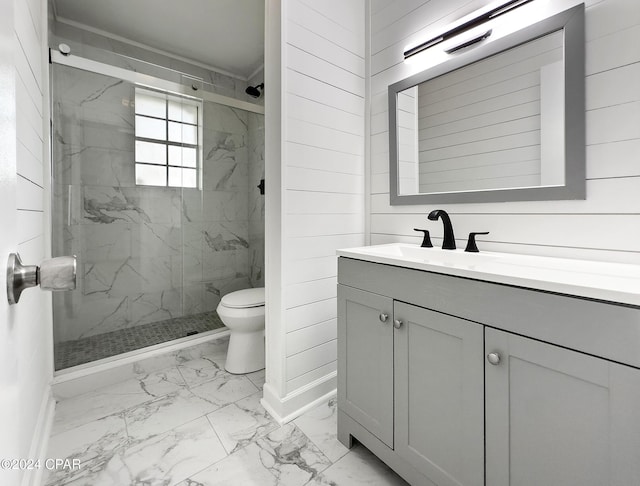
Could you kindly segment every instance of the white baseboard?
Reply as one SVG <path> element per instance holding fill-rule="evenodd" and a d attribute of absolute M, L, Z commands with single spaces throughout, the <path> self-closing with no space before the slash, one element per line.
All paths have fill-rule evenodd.
<path fill-rule="evenodd" d="M 47 453 L 49 439 L 53 423 L 55 408 L 55 400 L 52 393 L 50 384 L 48 385 L 43 397 L 28 456 L 29 459 L 38 460 L 44 465 Z M 22 480 L 22 486 L 40 486 L 43 482 L 46 469 L 42 467 L 38 469 L 25 470 Z"/>
<path fill-rule="evenodd" d="M 328 401 L 336 395 L 337 379 L 337 372 L 335 371 L 281 398 L 270 384 L 266 383 L 263 388 L 264 392 L 261 404 L 270 415 L 280 424 L 288 423 L 304 413 L 320 404 Z"/>

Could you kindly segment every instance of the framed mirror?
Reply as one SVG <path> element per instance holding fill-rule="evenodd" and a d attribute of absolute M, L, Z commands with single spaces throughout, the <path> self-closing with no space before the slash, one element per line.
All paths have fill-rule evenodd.
<path fill-rule="evenodd" d="M 505 201 L 585 199 L 585 119 L 584 6 L 581 4 L 502 37 L 491 40 L 491 23 L 480 25 L 471 41 L 457 40 L 457 46 L 440 53 L 445 60 L 419 73 L 389 86 L 390 198 L 391 205 L 435 203 L 501 202 Z M 443 49 L 437 45 L 428 49 Z"/>

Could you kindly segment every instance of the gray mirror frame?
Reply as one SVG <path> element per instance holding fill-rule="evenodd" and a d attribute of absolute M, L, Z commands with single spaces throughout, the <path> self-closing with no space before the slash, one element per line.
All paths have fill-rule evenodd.
<path fill-rule="evenodd" d="M 388 86 L 389 106 L 390 205 L 413 205 L 431 203 L 454 203 L 586 199 L 586 171 L 585 162 L 586 150 L 585 127 L 585 60 L 584 4 L 580 4 L 485 45 L 480 45 L 466 52 L 457 54 L 452 59 Z M 565 185 L 470 191 L 463 192 L 400 195 L 398 190 L 397 93 L 426 81 L 544 35 L 562 29 L 564 33 L 565 119 Z"/>

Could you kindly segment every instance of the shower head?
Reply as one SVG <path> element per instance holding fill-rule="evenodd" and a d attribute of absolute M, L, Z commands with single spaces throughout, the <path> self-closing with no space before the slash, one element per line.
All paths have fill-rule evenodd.
<path fill-rule="evenodd" d="M 254 86 L 250 86 L 245 90 L 246 94 L 247 94 L 255 98 L 259 98 L 264 90 L 264 83 Z"/>

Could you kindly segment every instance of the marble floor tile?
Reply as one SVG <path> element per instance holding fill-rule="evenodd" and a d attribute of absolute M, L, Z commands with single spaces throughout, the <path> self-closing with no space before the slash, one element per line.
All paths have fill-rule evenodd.
<path fill-rule="evenodd" d="M 136 375 L 136 379 L 139 383 L 140 388 L 149 395 L 156 398 L 177 391 L 186 386 L 185 381 L 181 374 L 176 367 L 172 367 L 149 373 L 143 373 Z"/>
<path fill-rule="evenodd" d="M 125 410 L 143 403 L 182 389 L 186 385 L 177 368 L 173 367 L 151 373 L 138 375 L 134 378 L 71 398 L 60 401 L 57 405 L 53 427 L 53 434 L 68 430 L 93 421 Z"/>
<path fill-rule="evenodd" d="M 260 389 L 262 389 L 262 388 L 265 383 L 265 369 L 264 369 L 251 373 L 249 373 L 245 375 L 254 385 Z"/>
<path fill-rule="evenodd" d="M 180 486 L 253 486 L 300 486 L 315 478 L 330 465 L 329 461 L 298 428 L 289 424 L 275 430 L 266 436 L 250 444 L 210 467 L 185 480 Z"/>
<path fill-rule="evenodd" d="M 225 375 L 193 388 L 201 395 L 183 387 L 177 391 L 126 410 L 56 434 L 51 439 L 48 457 L 80 459 L 81 469 L 74 471 L 55 471 L 48 476 L 46 486 L 119 486 L 123 485 L 204 486 L 366 486 L 407 486 L 404 481 L 360 444 L 349 451 L 336 442 L 335 403 L 331 402 L 312 409 L 292 423 L 279 427 L 266 413 L 260 405 L 261 394 L 246 376 Z M 150 390 L 154 387 L 154 382 L 147 380 Z M 158 385 L 164 381 L 156 376 Z"/>
<path fill-rule="evenodd" d="M 134 378 L 75 397 L 61 400 L 57 408 L 47 457 L 77 459 L 81 462 L 80 470 L 55 470 L 46 477 L 46 486 L 210 486 L 407 486 L 405 482 L 359 443 L 350 451 L 337 441 L 336 402 L 332 400 L 305 413 L 290 424 L 279 426 L 266 412 L 260 403 L 265 376 L 264 370 L 244 375 L 233 375 L 224 370 L 227 340 L 212 344 L 200 345 L 190 350 L 172 354 L 169 367 L 156 372 L 138 373 Z M 155 368 L 146 364 L 136 367 L 137 372 Z"/>
<path fill-rule="evenodd" d="M 224 369 L 224 359 L 221 364 L 220 361 L 207 356 L 202 357 L 183 362 L 177 366 L 178 368 L 188 386 L 196 386 L 207 382 L 217 378 L 228 373 Z"/>
<path fill-rule="evenodd" d="M 190 390 L 194 395 L 207 401 L 213 405 L 216 409 L 237 401 L 259 391 L 252 382 L 242 375 L 233 375 L 226 373 L 220 375 L 218 378 L 195 387 L 191 387 Z"/>
<path fill-rule="evenodd" d="M 163 369 L 182 364 L 188 361 L 206 356 L 216 359 L 225 359 L 228 342 L 228 336 L 224 336 L 210 341 L 179 350 L 148 358 L 136 362 L 132 365 L 136 374 L 148 374 Z"/>
<path fill-rule="evenodd" d="M 249 446 L 207 468 L 175 486 L 279 486 L 276 477 L 270 472 L 268 468 L 262 464 L 261 449 L 255 444 L 250 444 Z"/>
<path fill-rule="evenodd" d="M 179 482 L 226 457 L 226 452 L 205 417 L 200 418 L 145 441 L 134 443 L 112 455 L 109 460 L 104 461 L 102 469 L 94 468 L 77 479 L 94 486 L 151 485 L 173 485 Z"/>
<path fill-rule="evenodd" d="M 307 486 L 409 486 L 406 482 L 362 445 L 357 444 L 344 456 L 335 463 L 309 482 Z"/>
<path fill-rule="evenodd" d="M 242 448 L 280 426 L 276 423 L 259 403 L 263 393 L 259 392 L 206 415 L 226 450 L 230 454 Z"/>
<path fill-rule="evenodd" d="M 102 418 L 52 436 L 48 447 L 47 458 L 60 459 L 79 460 L 82 470 L 96 462 L 104 462 L 114 455 L 117 451 L 125 446 L 128 441 L 125 422 L 122 416 L 118 414 Z M 71 471 L 60 469 L 51 471 L 47 478 L 46 485 L 53 485 L 71 479 L 75 476 L 83 476 L 83 470 Z"/>
<path fill-rule="evenodd" d="M 304 434 L 310 438 L 314 443 L 333 464 L 350 450 L 337 440 L 337 400 L 334 398 L 327 403 L 323 404 L 311 410 L 294 420 L 294 424 L 300 428 Z"/>
<path fill-rule="evenodd" d="M 227 336 L 191 347 L 177 352 L 176 359 L 178 363 L 183 364 L 184 362 L 203 357 L 211 358 L 213 361 L 226 360 L 227 349 L 228 349 L 229 336 Z"/>
<path fill-rule="evenodd" d="M 129 436 L 135 440 L 143 440 L 170 430 L 216 410 L 220 406 L 213 402 L 193 394 L 187 388 L 129 409 L 123 413 Z"/>
<path fill-rule="evenodd" d="M 70 472 L 65 476 L 63 476 L 52 482 L 46 482 L 46 486 L 96 486 L 95 477 L 101 473 L 105 467 L 105 461 L 95 461 L 88 464 L 82 465 L 80 469 L 76 471 Z M 115 455 L 108 459 L 111 461 L 120 461 L 119 456 Z"/>
<path fill-rule="evenodd" d="M 119 484 L 136 484 L 136 480 L 144 480 L 152 484 L 174 484 L 212 464 L 226 457 L 226 451 L 205 417 L 201 417 L 193 421 L 176 428 L 164 434 L 152 438 L 125 450 L 123 458 L 123 462 L 127 465 L 127 479 Z"/>
<path fill-rule="evenodd" d="M 300 429 L 293 424 L 286 424 L 256 442 L 263 451 L 263 459 L 265 452 L 271 456 L 272 464 L 269 470 L 278 478 L 278 484 L 287 485 L 303 484 L 302 480 L 306 478 L 313 479 L 322 471 L 328 467 L 331 463 Z"/>

